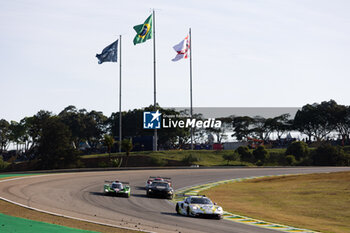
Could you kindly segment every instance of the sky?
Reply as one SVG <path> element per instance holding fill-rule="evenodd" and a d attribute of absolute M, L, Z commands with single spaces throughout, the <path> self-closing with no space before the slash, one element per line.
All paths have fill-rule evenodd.
<path fill-rule="evenodd" d="M 0 96 L 1 102 L 0 119 L 18 121 L 27 116 L 32 116 L 42 109 L 57 114 L 70 104 L 80 109 L 101 111 L 107 116 L 119 110 L 119 63 L 104 63 L 99 65 L 95 55 L 122 35 L 122 111 L 153 105 L 153 45 L 151 40 L 141 44 L 133 45 L 134 32 L 133 26 L 140 24 L 151 14 L 151 9 L 155 9 L 157 101 L 163 107 L 186 107 L 190 105 L 189 90 L 189 59 L 172 62 L 176 54 L 172 47 L 185 38 L 190 27 L 192 31 L 193 83 L 193 106 L 198 107 L 300 107 L 304 105 L 333 99 L 339 104 L 349 105 L 350 45 L 350 1 L 346 0 L 186 0 L 171 1 L 159 0 L 135 1 L 107 0 L 10 0 L 0 0 Z"/>

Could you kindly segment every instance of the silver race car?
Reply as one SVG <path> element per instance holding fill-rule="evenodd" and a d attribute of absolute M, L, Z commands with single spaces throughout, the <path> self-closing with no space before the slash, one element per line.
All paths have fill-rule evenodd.
<path fill-rule="evenodd" d="M 214 203 L 208 198 L 204 196 L 187 196 L 185 200 L 177 202 L 176 207 L 176 212 L 181 215 L 191 216 L 196 217 L 212 217 L 217 219 L 221 219 L 223 214 L 223 209 L 219 206 Z"/>

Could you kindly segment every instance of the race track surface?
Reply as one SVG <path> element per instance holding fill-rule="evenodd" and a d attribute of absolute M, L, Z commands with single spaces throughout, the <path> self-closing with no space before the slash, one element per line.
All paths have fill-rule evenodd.
<path fill-rule="evenodd" d="M 350 168 L 338 167 L 323 167 L 321 168 L 236 168 L 214 169 L 181 169 L 159 170 L 140 170 L 93 172 L 67 173 L 43 175 L 34 177 L 27 177 L 0 183 L 0 197 L 35 208 L 69 216 L 109 224 L 156 232 L 180 232 L 184 233 L 205 232 L 234 232 L 238 233 L 265 232 L 277 232 L 273 230 L 264 229 L 225 220 L 203 219 L 180 216 L 175 213 L 175 205 L 164 199 L 146 197 L 144 188 L 145 182 L 149 176 L 164 176 L 172 178 L 174 189 L 222 180 L 255 176 L 287 174 L 350 171 Z M 103 185 L 105 180 L 117 180 L 130 182 L 132 194 L 130 198 L 103 196 Z"/>

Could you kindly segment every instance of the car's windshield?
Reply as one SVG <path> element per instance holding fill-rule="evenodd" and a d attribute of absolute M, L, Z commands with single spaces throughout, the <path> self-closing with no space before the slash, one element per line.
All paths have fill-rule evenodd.
<path fill-rule="evenodd" d="M 154 182 L 153 181 L 152 186 L 162 187 L 167 188 L 168 187 L 168 183 L 158 182 Z"/>
<path fill-rule="evenodd" d="M 111 188 L 116 189 L 122 189 L 123 187 L 124 186 L 120 183 L 113 183 L 111 187 Z"/>
<path fill-rule="evenodd" d="M 211 200 L 207 198 L 191 198 L 191 204 L 212 204 Z"/>

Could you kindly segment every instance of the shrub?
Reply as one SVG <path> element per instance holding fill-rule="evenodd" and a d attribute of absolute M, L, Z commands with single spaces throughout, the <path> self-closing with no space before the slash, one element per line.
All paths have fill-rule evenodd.
<path fill-rule="evenodd" d="M 260 160 L 259 159 L 256 163 L 257 166 L 263 166 L 264 163 Z"/>
<path fill-rule="evenodd" d="M 328 166 L 341 165 L 341 166 L 345 165 L 349 165 L 350 161 L 350 156 L 344 152 L 344 151 L 341 147 L 337 146 L 333 146 L 329 144 L 324 144 L 320 146 L 319 146 L 312 155 L 313 164 L 315 165 L 322 166 Z"/>
<path fill-rule="evenodd" d="M 102 161 L 98 163 L 98 167 L 103 168 L 108 167 L 108 164 L 106 162 Z"/>
<path fill-rule="evenodd" d="M 182 160 L 182 162 L 185 162 L 186 164 L 190 164 L 190 165 L 194 163 L 194 162 L 198 162 L 200 161 L 199 157 L 195 156 L 192 155 L 192 154 L 188 154 L 190 155 L 184 157 Z"/>
<path fill-rule="evenodd" d="M 300 141 L 296 141 L 292 143 L 288 146 L 288 147 L 285 154 L 288 155 L 294 155 L 294 156 L 296 160 L 300 160 L 309 156 L 309 150 L 308 145 L 304 142 Z"/>
<path fill-rule="evenodd" d="M 248 147 L 246 146 L 241 146 L 237 148 L 236 151 L 240 156 L 242 161 L 249 162 L 255 163 L 253 162 L 255 162 L 255 158 L 251 152 L 250 152 Z"/>
<path fill-rule="evenodd" d="M 157 166 L 165 166 L 167 163 L 167 161 L 158 156 L 152 156 L 151 159 L 151 163 Z"/>
<path fill-rule="evenodd" d="M 253 154 L 256 160 L 260 161 L 262 163 L 266 162 L 267 158 L 268 160 L 269 154 L 267 150 L 266 150 L 264 146 L 258 146 L 258 148 L 256 148 L 253 152 Z"/>
<path fill-rule="evenodd" d="M 297 164 L 295 163 L 297 163 L 294 155 L 287 155 L 285 158 L 286 163 L 287 165 L 291 165 L 292 166 Z"/>
<path fill-rule="evenodd" d="M 78 161 L 77 159 L 76 166 L 78 168 L 84 168 L 85 166 L 85 164 L 79 159 Z"/>
<path fill-rule="evenodd" d="M 265 164 L 267 163 L 271 165 L 280 165 L 285 164 L 285 156 L 284 152 L 280 152 L 270 151 L 269 153 L 269 157 L 267 161 L 266 160 Z"/>
<path fill-rule="evenodd" d="M 119 158 L 114 158 L 110 160 L 110 162 L 113 168 L 114 167 L 120 167 L 122 163 L 123 159 L 122 157 L 117 157 Z"/>
<path fill-rule="evenodd" d="M 226 154 L 223 155 L 223 159 L 227 161 L 227 165 L 229 165 L 229 162 L 232 161 L 239 160 L 239 154 L 235 152 L 234 153 Z"/>
<path fill-rule="evenodd" d="M 0 170 L 4 170 L 8 167 L 10 163 L 3 161 L 2 156 L 0 158 Z"/>

